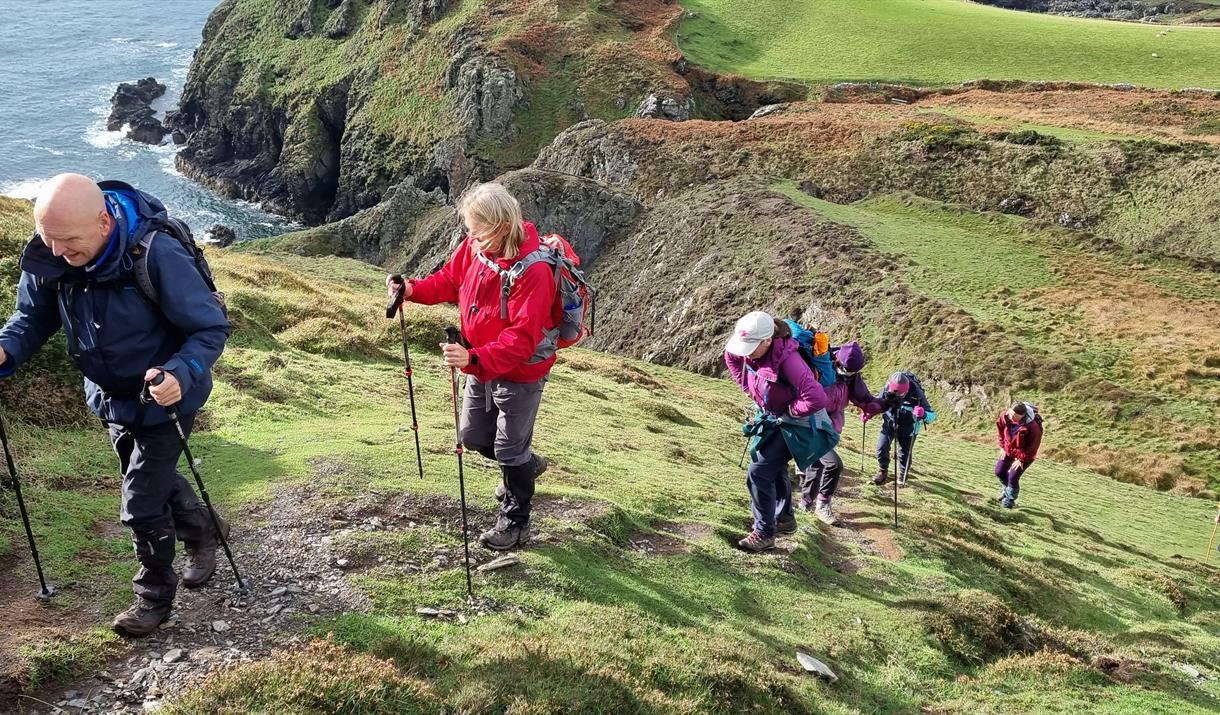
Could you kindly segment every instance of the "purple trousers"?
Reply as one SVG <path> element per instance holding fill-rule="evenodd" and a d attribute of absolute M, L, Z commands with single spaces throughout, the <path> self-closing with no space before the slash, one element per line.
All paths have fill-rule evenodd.
<path fill-rule="evenodd" d="M 1007 455 L 996 461 L 995 474 L 997 478 L 1003 486 L 1010 488 L 1015 492 L 1019 490 L 1020 484 L 1020 478 L 1026 469 L 1026 465 L 1014 466 L 1015 458 Z"/>

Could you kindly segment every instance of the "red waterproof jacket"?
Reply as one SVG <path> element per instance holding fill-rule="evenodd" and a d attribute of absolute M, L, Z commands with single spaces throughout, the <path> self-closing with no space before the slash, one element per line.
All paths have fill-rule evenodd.
<path fill-rule="evenodd" d="M 471 347 L 472 363 L 462 370 L 484 382 L 499 379 L 525 383 L 534 382 L 548 375 L 555 361 L 555 355 L 533 364 L 528 364 L 546 331 L 557 327 L 552 312 L 555 303 L 556 289 L 552 268 L 546 261 L 533 264 L 513 285 L 508 302 L 508 319 L 501 319 L 501 277 L 477 259 L 472 240 L 467 236 L 442 268 L 428 278 L 411 280 L 412 290 L 411 301 L 422 304 L 457 303 L 461 317 L 461 332 Z M 508 269 L 521 258 L 538 249 L 541 244 L 536 228 L 530 222 L 523 222 L 526 237 L 515 259 L 496 261 L 502 268 Z"/>
<path fill-rule="evenodd" d="M 1009 428 L 1012 424 L 1006 411 L 1000 415 L 996 424 L 997 428 L 998 444 L 1005 454 L 1019 460 L 1027 466 L 1033 463 L 1037 455 L 1043 433 L 1041 422 L 1034 418 L 1019 424 L 1014 434 L 1009 435 Z"/>

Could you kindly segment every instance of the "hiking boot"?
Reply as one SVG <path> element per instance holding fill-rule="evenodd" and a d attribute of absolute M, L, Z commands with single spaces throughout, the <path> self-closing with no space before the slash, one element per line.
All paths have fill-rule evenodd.
<path fill-rule="evenodd" d="M 1005 487 L 1004 492 L 999 494 L 999 505 L 1006 509 L 1010 509 L 1016 507 L 1016 490 L 1010 487 Z"/>
<path fill-rule="evenodd" d="M 832 526 L 837 523 L 837 518 L 831 508 L 830 502 L 826 501 L 819 501 L 814 512 L 816 518 L 826 524 Z"/>
<path fill-rule="evenodd" d="M 815 501 L 808 499 L 802 499 L 800 506 L 801 511 L 808 513 L 813 513 L 815 510 Z"/>
<path fill-rule="evenodd" d="M 499 524 L 494 528 L 480 535 L 479 542 L 485 547 L 492 550 L 502 551 L 525 546 L 529 539 L 529 524 L 527 522 L 521 525 L 511 525 L 503 526 Z"/>
<path fill-rule="evenodd" d="M 872 484 L 879 486 L 884 484 L 889 481 L 889 476 L 887 470 L 879 470 L 877 474 L 872 478 Z"/>
<path fill-rule="evenodd" d="M 209 582 L 215 573 L 217 562 L 217 549 L 220 543 L 213 524 L 211 537 L 199 542 L 184 542 L 184 549 L 186 556 L 186 563 L 182 571 L 182 585 L 188 588 L 200 588 Z M 217 514 L 217 520 L 224 538 L 228 539 L 230 532 L 230 524 Z"/>
<path fill-rule="evenodd" d="M 169 618 L 172 610 L 172 600 L 161 603 L 156 603 L 137 596 L 134 604 L 126 611 L 118 615 L 112 623 L 112 629 L 121 636 L 133 638 L 146 636 L 154 631 Z"/>
<path fill-rule="evenodd" d="M 798 525 L 794 516 L 793 518 L 786 520 L 778 520 L 776 524 L 776 533 L 780 536 L 788 536 L 797 533 L 798 529 Z"/>
<path fill-rule="evenodd" d="M 759 553 L 774 548 L 776 540 L 772 537 L 763 537 L 757 531 L 752 531 L 749 535 L 738 541 L 739 548 L 752 553 Z"/>
<path fill-rule="evenodd" d="M 898 478 L 898 486 L 902 487 L 906 486 L 908 479 L 908 472 L 900 472 Z"/>

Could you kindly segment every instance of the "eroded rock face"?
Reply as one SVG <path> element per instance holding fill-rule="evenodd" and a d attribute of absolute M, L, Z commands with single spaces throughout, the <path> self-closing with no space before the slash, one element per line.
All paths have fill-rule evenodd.
<path fill-rule="evenodd" d="M 497 58 L 486 54 L 480 42 L 470 39 L 452 59 L 446 74 L 446 89 L 456 90 L 459 122 L 464 126 L 467 138 L 471 143 L 483 139 L 507 142 L 515 138 L 517 131 L 513 116 L 524 95 L 522 87 L 515 72 Z"/>
<path fill-rule="evenodd" d="M 376 94 L 376 79 L 368 68 L 353 68 L 349 75 L 329 86 L 312 87 L 303 82 L 293 94 L 251 91 L 250 68 L 224 41 L 227 24 L 241 0 L 220 5 L 209 20 L 179 110 L 169 126 L 176 142 L 184 145 L 176 160 L 184 173 L 228 195 L 260 203 L 268 209 L 311 224 L 340 220 L 379 205 L 392 189 L 407 181 L 428 193 L 438 188 L 451 200 L 472 183 L 493 177 L 502 171 L 487 157 L 486 147 L 511 142 L 518 134 L 514 115 L 522 106 L 524 90 L 515 70 L 488 50 L 485 41 L 472 26 L 449 31 L 443 46 L 449 54 L 438 83 L 429 87 L 448 108 L 428 126 L 401 128 L 411 120 L 386 122 L 387 105 Z M 360 3 L 350 0 L 283 0 L 276 12 L 289 38 L 326 36 L 337 42 L 362 42 L 356 33 L 380 33 L 367 23 L 356 24 Z M 428 27 L 453 7 L 453 0 L 391 0 L 374 6 L 378 21 L 408 28 L 401 45 L 401 61 L 409 63 Z"/>
<path fill-rule="evenodd" d="M 562 133 L 547 147 L 542 150 L 534 163 L 535 168 L 586 177 L 618 187 L 629 186 L 638 172 L 638 165 L 631 148 L 610 131 L 610 125 L 601 120 L 590 120 L 573 126 Z"/>

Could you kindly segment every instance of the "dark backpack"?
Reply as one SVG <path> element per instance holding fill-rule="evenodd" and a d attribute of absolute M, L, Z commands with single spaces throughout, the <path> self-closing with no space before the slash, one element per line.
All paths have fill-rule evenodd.
<path fill-rule="evenodd" d="M 151 303 L 159 308 L 161 304 L 160 297 L 150 275 L 148 262 L 153 246 L 153 240 L 156 235 L 163 234 L 174 238 L 192 258 L 196 269 L 227 316 L 227 308 L 224 293 L 217 288 L 212 271 L 201 249 L 195 240 L 189 226 L 183 221 L 173 218 L 150 219 L 148 226 L 137 244 L 130 249 L 130 254 L 135 257 L 133 272 L 137 286 L 143 296 Z"/>

